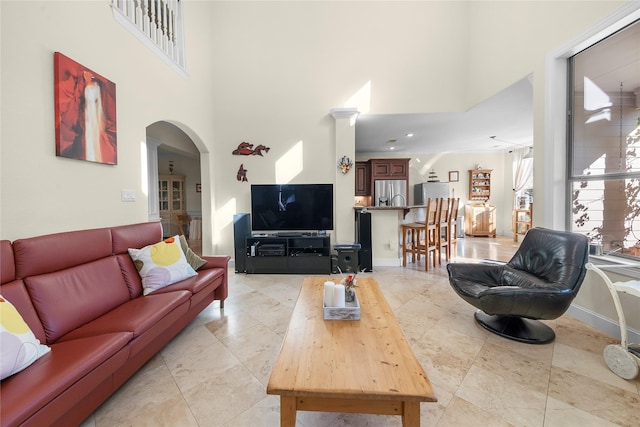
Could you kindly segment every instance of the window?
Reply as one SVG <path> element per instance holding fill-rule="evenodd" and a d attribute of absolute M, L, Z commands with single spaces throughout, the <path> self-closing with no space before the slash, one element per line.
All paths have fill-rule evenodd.
<path fill-rule="evenodd" d="M 640 45 L 640 21 L 636 21 L 621 30 L 569 58 L 569 128 L 568 143 L 569 163 L 568 168 L 571 199 L 570 227 L 572 231 L 588 234 L 593 244 L 600 244 L 604 253 L 634 257 L 640 257 Z"/>

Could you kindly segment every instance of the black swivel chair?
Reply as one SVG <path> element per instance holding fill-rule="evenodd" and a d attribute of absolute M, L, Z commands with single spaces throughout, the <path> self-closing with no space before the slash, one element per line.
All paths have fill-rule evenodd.
<path fill-rule="evenodd" d="M 480 309 L 474 316 L 477 322 L 486 329 L 501 336 L 518 341 L 534 344 L 541 344 L 553 341 L 555 337 L 554 330 L 536 319 L 550 320 L 560 317 L 568 308 L 578 292 L 586 273 L 585 265 L 588 260 L 588 240 L 586 236 L 574 233 L 532 227 L 525 236 L 518 250 L 507 264 L 481 264 L 459 263 L 447 265 L 450 283 L 454 290 L 467 302 Z"/>

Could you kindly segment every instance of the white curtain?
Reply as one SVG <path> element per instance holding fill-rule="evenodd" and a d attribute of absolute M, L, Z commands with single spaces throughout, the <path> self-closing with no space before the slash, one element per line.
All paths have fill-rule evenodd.
<path fill-rule="evenodd" d="M 530 148 L 524 148 L 513 151 L 513 168 L 514 172 L 513 185 L 513 190 L 514 194 L 513 200 L 514 208 L 517 208 L 517 197 L 525 190 L 533 188 L 533 158 L 524 158 L 530 152 Z"/>

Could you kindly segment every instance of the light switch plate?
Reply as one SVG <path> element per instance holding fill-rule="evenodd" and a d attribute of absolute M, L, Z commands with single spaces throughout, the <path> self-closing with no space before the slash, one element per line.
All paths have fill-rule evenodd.
<path fill-rule="evenodd" d="M 121 190 L 121 200 L 125 202 L 129 202 L 136 201 L 136 190 L 130 189 L 125 189 Z"/>

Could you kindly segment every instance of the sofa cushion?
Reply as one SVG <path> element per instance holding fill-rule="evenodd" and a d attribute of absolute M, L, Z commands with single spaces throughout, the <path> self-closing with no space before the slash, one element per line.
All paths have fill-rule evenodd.
<path fill-rule="evenodd" d="M 40 343 L 15 307 L 0 294 L 0 381 L 26 368 L 45 354 L 50 351 L 50 348 Z"/>
<path fill-rule="evenodd" d="M 171 285 L 165 288 L 159 290 L 153 293 L 154 295 L 166 292 L 173 292 L 179 290 L 186 290 L 192 293 L 191 302 L 191 306 L 197 305 L 202 301 L 210 297 L 212 298 L 214 290 L 219 287 L 224 283 L 224 276 L 225 270 L 221 269 L 207 269 L 198 271 L 198 275 L 180 282 Z"/>
<path fill-rule="evenodd" d="M 45 331 L 48 344 L 54 342 L 63 335 L 95 319 L 112 310 L 130 299 L 129 291 L 121 273 L 120 267 L 115 257 L 111 256 L 103 259 L 53 273 L 44 274 L 25 278 L 24 281 Z"/>
<path fill-rule="evenodd" d="M 60 342 L 97 335 L 115 332 L 132 332 L 132 338 L 136 338 L 144 333 L 177 308 L 189 300 L 191 294 L 186 291 L 179 291 L 162 294 L 155 294 L 134 299 L 122 304 L 106 314 L 71 331 L 60 338 Z"/>
<path fill-rule="evenodd" d="M 85 384 L 89 381 L 98 384 L 111 378 L 113 372 L 125 364 L 129 353 L 128 343 L 133 336 L 128 331 L 85 338 L 51 345 L 51 351 L 34 363 L 21 374 L 4 379 L 0 388 L 0 400 L 2 404 L 2 425 L 18 425 L 56 399 L 63 393 L 81 381 L 85 382 L 84 393 L 92 388 Z"/>
<path fill-rule="evenodd" d="M 164 294 L 144 296 L 131 301 L 120 306 L 114 310 L 60 338 L 60 342 L 111 332 L 122 331 L 130 331 L 134 336 L 129 344 L 130 358 L 136 357 L 141 352 L 145 352 L 147 347 L 159 339 L 164 343 L 170 338 L 168 334 L 173 325 L 181 323 L 190 307 L 190 293 L 186 291 L 179 291 Z"/>
<path fill-rule="evenodd" d="M 0 240 L 0 284 L 6 283 L 15 280 L 15 264 L 12 245 L 9 240 Z"/>
<path fill-rule="evenodd" d="M 113 254 L 128 254 L 128 248 L 141 248 L 154 243 L 161 241 L 163 236 L 162 226 L 160 221 L 150 222 L 111 227 L 112 244 L 112 250 Z"/>
<path fill-rule="evenodd" d="M 143 294 L 146 295 L 156 290 L 196 275 L 195 271 L 188 263 L 179 242 L 179 236 L 176 235 L 163 241 L 145 247 L 141 249 L 130 248 L 128 251 L 139 273 L 142 280 Z"/>
<path fill-rule="evenodd" d="M 157 294 L 167 292 L 172 292 L 178 290 L 186 290 L 194 294 L 199 293 L 212 284 L 214 284 L 213 290 L 223 282 L 225 270 L 221 269 L 205 269 L 198 272 L 196 276 L 187 279 L 173 284 L 170 286 L 158 290 L 153 294 Z"/>
<path fill-rule="evenodd" d="M 112 255 L 111 233 L 107 228 L 67 232 L 16 240 L 12 243 L 16 267 L 16 278 L 22 278 L 61 270 L 104 258 Z"/>
<path fill-rule="evenodd" d="M 133 261 L 129 254 L 120 254 L 114 255 L 117 259 L 125 282 L 129 290 L 131 299 L 141 296 L 143 291 L 141 278 Z"/>

